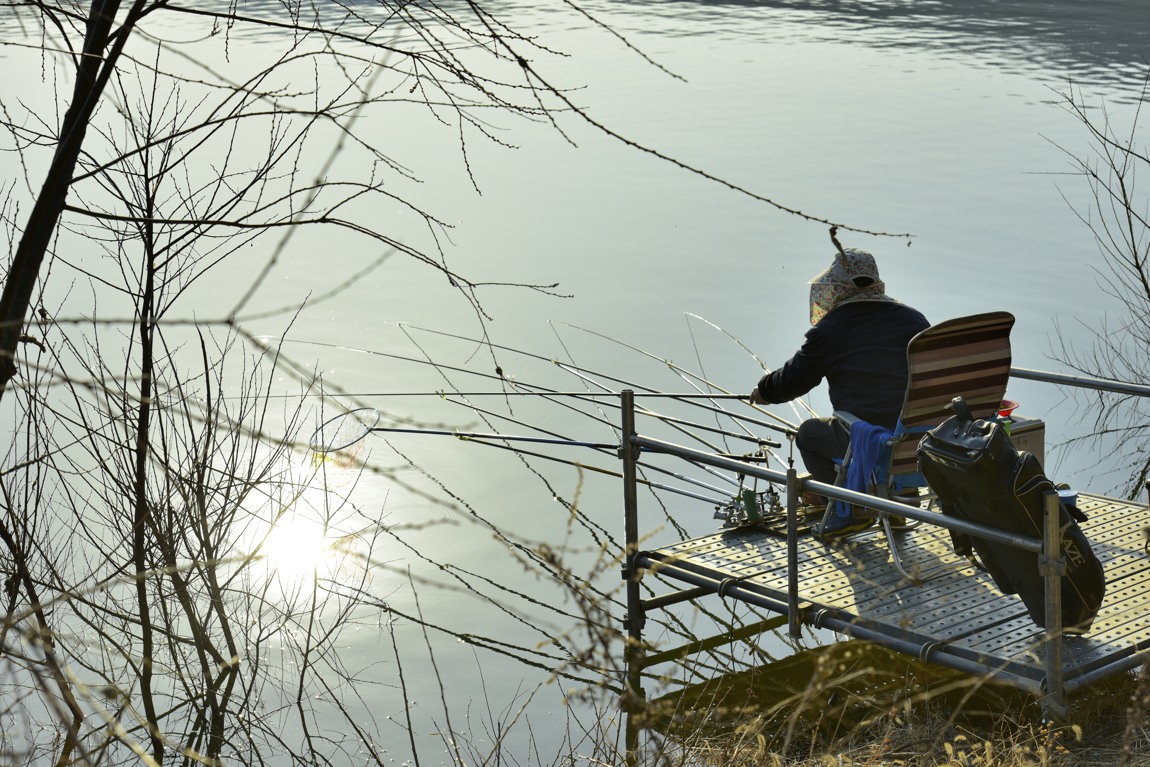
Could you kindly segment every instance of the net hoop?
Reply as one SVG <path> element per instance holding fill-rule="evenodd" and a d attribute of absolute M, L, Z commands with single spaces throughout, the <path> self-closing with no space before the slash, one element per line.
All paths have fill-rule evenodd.
<path fill-rule="evenodd" d="M 336 416 L 323 423 L 313 434 L 309 442 L 310 449 L 318 453 L 326 453 L 335 452 L 352 446 L 368 435 L 378 423 L 381 417 L 380 412 L 374 408 L 360 408 Z"/>

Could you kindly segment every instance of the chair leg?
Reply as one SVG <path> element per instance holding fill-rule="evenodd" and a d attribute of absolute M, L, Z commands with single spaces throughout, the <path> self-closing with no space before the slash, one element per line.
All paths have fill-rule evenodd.
<path fill-rule="evenodd" d="M 924 576 L 918 575 L 913 575 L 906 570 L 902 563 L 901 557 L 889 515 L 885 514 L 880 514 L 880 524 L 886 536 L 891 552 L 892 560 L 896 569 L 903 578 L 914 582 L 925 580 Z"/>
<path fill-rule="evenodd" d="M 902 577 L 914 583 L 921 583 L 945 572 L 954 569 L 960 569 L 967 565 L 964 563 L 938 564 L 922 572 L 912 573 L 903 565 L 896 535 L 890 520 L 890 515 L 883 513 L 880 517 L 880 523 L 889 545 L 891 552 L 892 561 L 896 569 Z M 921 523 L 915 522 L 912 525 L 916 526 Z"/>
<path fill-rule="evenodd" d="M 851 449 L 849 444 L 841 462 L 837 468 L 834 484 L 837 488 L 845 485 L 847 470 L 851 456 Z M 825 527 L 830 521 L 835 512 L 835 508 L 836 500 L 828 498 L 828 502 L 821 521 L 822 526 Z"/>

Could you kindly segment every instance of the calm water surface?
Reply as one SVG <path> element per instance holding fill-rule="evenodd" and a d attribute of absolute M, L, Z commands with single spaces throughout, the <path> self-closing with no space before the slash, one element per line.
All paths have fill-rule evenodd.
<path fill-rule="evenodd" d="M 998 308 L 1015 312 L 1015 365 L 1060 370 L 1049 354 L 1061 332 L 1080 344 L 1092 337 L 1081 325 L 1115 309 L 1096 285 L 1097 247 L 1070 207 L 1088 204 L 1087 187 L 1067 158 L 1090 153 L 1087 132 L 1060 104 L 1072 87 L 1127 126 L 1143 80 L 1150 13 L 1141 2 L 828 2 L 671 2 L 592 3 L 589 8 L 665 69 L 655 68 L 591 24 L 559 10 L 509 2 L 507 13 L 538 32 L 544 44 L 571 57 L 539 56 L 536 66 L 569 87 L 588 114 L 629 140 L 786 207 L 887 236 L 841 232 L 843 242 L 874 251 L 891 294 L 921 308 L 932 321 Z M 669 359 L 734 392 L 750 391 L 761 366 L 733 337 L 773 368 L 795 351 L 806 328 L 806 280 L 825 267 L 832 254 L 826 228 L 621 143 L 575 119 L 564 122 L 567 140 L 545 126 L 496 123 L 514 150 L 473 143 L 469 158 L 480 192 L 468 185 L 452 131 L 414 117 L 378 127 L 393 136 L 397 155 L 427 182 L 414 194 L 455 226 L 445 247 L 449 263 L 477 280 L 559 283 L 563 299 L 511 288 L 483 292 L 492 340 L 539 356 L 487 352 L 406 325 L 474 336 L 480 331 L 468 304 L 427 270 L 395 259 L 333 300 L 303 311 L 286 350 L 368 404 L 444 424 L 489 429 L 473 411 L 393 394 L 466 387 L 479 380 L 373 354 L 397 353 L 490 373 L 498 363 L 507 375 L 561 389 L 587 387 L 549 362 L 561 358 L 631 383 L 683 392 L 689 385 L 658 359 Z M 480 523 L 480 516 L 518 540 L 569 546 L 572 571 L 614 590 L 618 569 L 596 560 L 597 543 L 552 496 L 562 496 L 617 539 L 622 535 L 621 490 L 616 480 L 583 477 L 572 468 L 537 462 L 535 476 L 513 454 L 439 437 L 370 437 L 372 460 L 391 466 L 411 461 L 433 475 L 475 512 L 449 513 L 411 492 L 366 477 L 356 498 L 389 524 L 433 524 L 406 539 L 431 565 L 400 546 L 382 545 L 375 557 L 396 567 L 373 582 L 380 598 L 454 632 L 488 635 L 525 647 L 545 647 L 547 636 L 578 630 L 579 622 L 538 606 L 539 602 L 576 609 Z M 531 740 L 545 757 L 559 750 L 568 716 L 555 685 L 535 691 L 545 672 L 439 635 L 433 637 L 438 668 L 428 665 L 419 634 L 400 624 L 410 654 L 409 689 L 420 746 L 429 755 L 441 748 L 438 674 L 446 679 L 456 730 L 469 730 L 476 742 L 493 738 L 483 723 L 526 709 L 508 744 L 523 757 Z M 340 282 L 366 261 L 360 242 L 299 236 L 252 311 L 293 304 Z M 1048 471 L 1081 487 L 1110 490 L 1090 455 L 1057 453 L 1052 446 L 1089 429 L 1060 391 L 1018 381 L 1008 392 L 1025 413 L 1047 420 Z M 346 652 L 380 685 L 360 690 L 399 762 L 407 744 L 383 614 L 354 632 Z M 504 401 L 489 406 L 580 439 L 613 441 L 613 428 L 553 404 Z M 440 579 L 438 563 L 460 567 L 483 578 L 485 599 L 459 588 L 408 587 L 403 568 Z M 231 265 L 196 299 L 198 313 L 229 309 L 248 263 Z M 673 497 L 668 507 L 694 535 L 715 529 L 709 505 Z M 249 321 L 248 328 L 278 336 L 283 320 Z M 412 487 L 440 494 L 439 486 L 412 472 Z M 490 424 L 512 434 L 527 428 L 501 419 Z M 830 409 L 819 391 L 809 401 L 820 414 Z M 765 638 L 771 653 L 786 652 L 777 639 Z"/>
<path fill-rule="evenodd" d="M 1085 130 L 1060 106 L 1069 88 L 1081 88 L 1096 107 L 1105 99 L 1116 121 L 1128 120 L 1141 86 L 1148 12 L 1138 3 L 710 3 L 662 2 L 594 5 L 595 11 L 680 80 L 647 64 L 596 30 L 527 6 L 520 7 L 552 47 L 572 53 L 570 61 L 542 61 L 561 82 L 586 83 L 578 98 L 594 118 L 641 144 L 786 206 L 864 229 L 913 235 L 881 238 L 844 232 L 843 241 L 875 251 L 891 293 L 922 308 L 932 321 L 1002 307 L 1016 313 L 1015 365 L 1060 370 L 1049 354 L 1061 332 L 1081 344 L 1092 336 L 1079 325 L 1115 309 L 1096 286 L 1097 249 L 1090 233 L 1070 210 L 1089 199 L 1066 157 L 1090 152 Z M 665 390 L 685 390 L 686 383 L 634 347 L 683 364 L 731 391 L 747 391 L 760 372 L 754 359 L 725 336 L 686 316 L 692 312 L 725 329 L 773 367 L 792 353 L 806 328 L 806 280 L 825 266 L 831 254 L 825 229 L 627 147 L 579 124 L 567 124 L 576 149 L 548 131 L 513 130 L 519 151 L 477 151 L 472 157 L 482 196 L 459 184 L 434 186 L 435 201 L 457 221 L 451 258 L 483 275 L 560 284 L 566 301 L 515 291 L 492 295 L 490 332 L 497 341 Z M 617 483 L 579 483 L 573 472 L 542 467 L 552 484 L 526 479 L 516 460 L 481 447 L 390 441 L 444 472 L 454 487 L 497 523 L 529 539 L 568 541 L 565 509 L 550 499 L 552 489 L 570 500 L 579 486 L 581 509 L 616 535 L 622 530 Z M 400 320 L 440 329 L 475 328 L 465 306 L 448 291 L 408 290 L 418 276 L 398 263 L 346 302 L 309 318 L 297 336 L 379 350 L 410 339 L 384 323 Z M 1060 480 L 1108 491 L 1093 455 L 1058 453 L 1053 446 L 1088 429 L 1061 392 L 1019 381 L 1009 391 L 1026 413 L 1047 419 L 1048 470 Z M 459 646 L 440 657 L 474 699 L 515 700 L 534 675 L 514 662 L 501 667 Z M 473 537 L 447 534 L 427 539 L 444 562 L 484 560 L 484 572 L 515 589 L 549 594 L 519 563 Z M 326 353 L 319 356 L 337 381 L 355 391 L 384 392 L 405 386 L 404 373 L 364 357 Z M 522 627 L 477 601 L 440 593 L 426 610 L 455 615 L 456 630 L 518 636 Z M 614 439 L 609 427 L 518 403 L 517 417 L 589 439 Z M 546 692 L 528 706 L 536 739 L 559 738 L 563 708 Z M 498 359 L 508 374 L 578 389 L 584 382 L 506 353 Z M 414 334 L 441 358 L 487 371 L 492 365 L 468 343 L 457 349 Z M 709 506 L 680 499 L 671 508 L 693 534 L 713 530 Z M 439 153 L 438 143 L 428 147 L 428 173 L 459 174 L 458 159 Z M 393 493 L 386 509 L 400 520 L 411 510 Z M 285 283 L 312 279 L 305 258 L 298 273 L 284 272 Z M 594 575 L 593 545 L 574 569 Z M 541 633 L 567 631 L 563 619 L 550 615 Z M 606 334 L 630 346 L 604 341 L 570 326 Z M 829 409 L 821 392 L 810 401 L 819 413 Z M 763 639 L 771 653 L 786 652 L 777 639 Z M 599 578 L 605 589 L 616 581 L 612 567 Z"/>

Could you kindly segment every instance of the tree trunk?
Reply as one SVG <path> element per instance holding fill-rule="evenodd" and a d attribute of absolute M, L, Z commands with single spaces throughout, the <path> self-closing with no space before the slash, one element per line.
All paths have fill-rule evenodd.
<path fill-rule="evenodd" d="M 72 100 L 64 118 L 56 151 L 41 191 L 36 200 L 16 251 L 0 300 L 0 399 L 17 371 L 15 358 L 34 289 L 43 261 L 57 227 L 90 121 L 127 36 L 124 32 L 118 37 L 113 50 L 104 58 L 110 32 L 121 0 L 93 0 L 89 13 L 83 51 L 80 55 Z"/>

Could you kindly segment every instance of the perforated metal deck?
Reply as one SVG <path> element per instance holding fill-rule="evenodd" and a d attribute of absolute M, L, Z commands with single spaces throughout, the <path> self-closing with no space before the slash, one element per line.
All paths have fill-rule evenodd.
<path fill-rule="evenodd" d="M 905 567 L 913 573 L 947 568 L 922 582 L 913 584 L 898 574 L 886 538 L 876 530 L 851 537 L 846 544 L 830 547 L 807 535 L 799 539 L 799 602 L 804 620 L 816 626 L 825 626 L 970 673 L 989 674 L 1039 696 L 1045 675 L 1041 646 L 1044 634 L 1032 623 L 1019 597 L 1000 594 L 989 576 L 953 554 L 947 530 L 922 524 L 915 529 L 896 534 Z M 1067 693 L 1098 679 L 1139 665 L 1150 645 L 1150 555 L 1146 554 L 1144 529 L 1150 524 L 1147 508 L 1107 497 L 1082 494 L 1078 505 L 1090 518 L 1082 526 L 1106 572 L 1107 591 L 1098 616 L 1086 636 L 1063 638 L 1063 667 Z M 737 599 L 786 614 L 788 581 L 785 538 L 754 528 L 738 528 L 640 554 L 636 564 L 666 579 L 710 589 L 726 598 Z"/>

